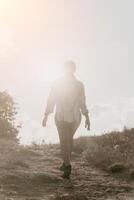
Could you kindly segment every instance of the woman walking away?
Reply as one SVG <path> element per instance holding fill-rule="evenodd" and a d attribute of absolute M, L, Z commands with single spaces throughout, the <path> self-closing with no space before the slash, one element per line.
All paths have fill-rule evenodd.
<path fill-rule="evenodd" d="M 86 107 L 86 102 L 84 86 L 80 81 L 76 79 L 75 75 L 76 67 L 75 63 L 72 61 L 68 61 L 65 63 L 64 70 L 64 76 L 59 79 L 54 83 L 49 96 L 46 109 L 45 114 L 43 121 L 43 127 L 46 127 L 48 116 L 51 112 L 52 114 L 56 105 L 56 107 L 55 121 L 59 135 L 60 141 L 61 150 L 63 162 L 62 167 L 61 165 L 60 170 L 64 172 L 63 176 L 62 177 L 66 179 L 70 179 L 71 171 L 71 155 L 73 148 L 73 137 L 81 122 L 81 112 L 85 117 L 85 126 L 89 131 L 90 129 L 90 123 L 87 106 Z"/>

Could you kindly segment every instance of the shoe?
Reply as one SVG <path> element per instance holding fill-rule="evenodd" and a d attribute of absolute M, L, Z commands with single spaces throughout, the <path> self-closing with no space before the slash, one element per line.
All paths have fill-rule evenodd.
<path fill-rule="evenodd" d="M 63 163 L 61 167 L 60 166 L 60 171 L 64 171 L 66 167 L 64 163 Z"/>
<path fill-rule="evenodd" d="M 71 167 L 72 169 L 71 165 L 67 165 L 69 166 L 65 166 L 64 175 L 63 173 L 62 178 L 66 179 L 70 179 L 71 171 Z"/>

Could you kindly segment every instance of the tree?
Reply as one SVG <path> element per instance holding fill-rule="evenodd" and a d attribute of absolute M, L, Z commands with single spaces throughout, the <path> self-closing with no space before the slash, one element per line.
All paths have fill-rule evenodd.
<path fill-rule="evenodd" d="M 0 92 L 0 138 L 11 139 L 17 142 L 17 137 L 19 128 L 20 127 L 16 125 L 15 122 L 17 112 L 16 109 L 15 104 L 11 96 L 6 92 Z"/>

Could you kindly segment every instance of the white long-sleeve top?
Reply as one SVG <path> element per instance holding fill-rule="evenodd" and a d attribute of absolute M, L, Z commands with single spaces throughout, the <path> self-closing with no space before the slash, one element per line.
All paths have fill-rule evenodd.
<path fill-rule="evenodd" d="M 81 112 L 84 116 L 85 115 L 89 112 L 88 111 L 86 104 L 85 92 L 84 85 L 78 80 L 74 77 L 69 78 L 65 77 L 61 77 L 63 78 L 58 79 L 53 85 L 48 98 L 46 110 L 45 114 L 49 114 L 53 112 L 56 105 L 56 120 L 61 121 L 71 122 L 78 121 L 76 122 L 80 121 L 81 117 Z"/>

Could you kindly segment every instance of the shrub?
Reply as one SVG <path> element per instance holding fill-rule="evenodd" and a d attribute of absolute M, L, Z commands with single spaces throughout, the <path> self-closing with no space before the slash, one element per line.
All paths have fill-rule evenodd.
<path fill-rule="evenodd" d="M 90 150 L 90 148 L 87 149 L 86 154 L 86 158 L 90 165 L 94 166 L 98 168 L 106 170 L 110 170 L 112 172 L 123 171 L 125 168 L 130 169 L 134 168 L 134 156 L 133 158 L 134 152 L 134 129 L 129 130 L 127 129 L 123 130 L 125 131 L 119 132 L 113 132 L 99 136 L 94 137 L 92 146 L 93 146 Z"/>
<path fill-rule="evenodd" d="M 15 104 L 11 96 L 6 92 L 0 92 L 0 139 L 9 139 L 13 140 L 17 142 L 17 138 L 18 130 L 19 127 L 15 125 L 15 117 L 17 113 L 16 110 Z"/>
<path fill-rule="evenodd" d="M 131 169 L 129 173 L 130 179 L 133 180 L 134 180 L 134 169 Z"/>
<path fill-rule="evenodd" d="M 110 166 L 108 167 L 110 168 L 108 168 L 110 172 L 115 173 L 119 173 L 123 172 L 126 168 L 124 164 L 120 163 L 115 163 Z"/>
<path fill-rule="evenodd" d="M 91 166 L 114 173 L 125 172 L 127 178 L 128 176 L 128 172 L 131 179 L 134 179 L 134 156 L 133 158 L 134 152 L 134 129 L 124 129 L 122 132 L 116 131 L 105 134 L 100 136 L 86 137 L 82 137 L 75 140 L 74 151 L 77 153 L 83 153 L 83 154 L 90 166 Z"/>
<path fill-rule="evenodd" d="M 80 154 L 84 152 L 88 147 L 90 142 L 90 138 L 88 137 L 81 137 L 77 139 L 75 139 L 73 151 L 76 153 Z"/>

